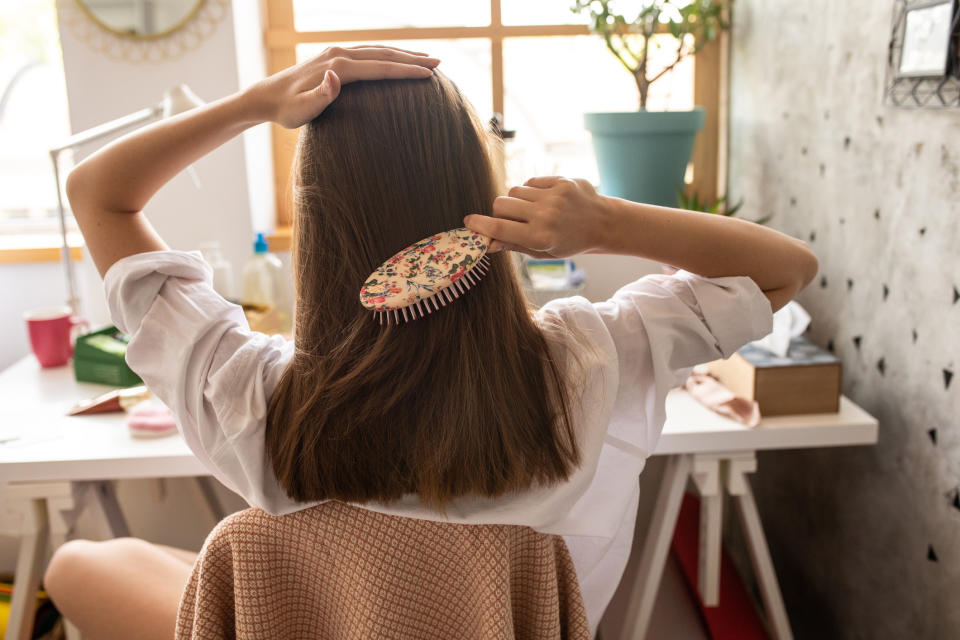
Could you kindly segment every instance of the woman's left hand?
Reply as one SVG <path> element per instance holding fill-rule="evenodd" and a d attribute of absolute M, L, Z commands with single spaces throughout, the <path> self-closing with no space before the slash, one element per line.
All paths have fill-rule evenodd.
<path fill-rule="evenodd" d="M 253 108 L 263 120 L 274 122 L 288 129 L 295 129 L 315 118 L 339 95 L 341 85 L 360 80 L 395 79 L 407 78 L 412 79 L 429 77 L 440 61 L 423 53 L 383 46 L 363 45 L 349 48 L 331 47 L 315 57 L 272 75 L 258 82 L 245 91 L 245 97 L 253 102 Z"/>

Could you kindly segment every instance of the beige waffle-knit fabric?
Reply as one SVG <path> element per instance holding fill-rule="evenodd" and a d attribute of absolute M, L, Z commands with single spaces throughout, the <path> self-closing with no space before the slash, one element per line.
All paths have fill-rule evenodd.
<path fill-rule="evenodd" d="M 589 628 L 573 563 L 563 538 L 515 525 L 465 525 L 397 517 L 333 501 L 283 516 L 272 516 L 254 507 L 227 517 L 208 535 L 181 600 L 176 631 L 176 640 L 265 639 L 276 640 L 315 638 L 335 640 L 380 638 L 405 639 L 590 639 Z"/>

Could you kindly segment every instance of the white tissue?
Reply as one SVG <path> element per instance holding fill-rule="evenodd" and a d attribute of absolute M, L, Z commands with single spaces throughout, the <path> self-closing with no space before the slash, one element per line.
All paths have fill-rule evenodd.
<path fill-rule="evenodd" d="M 791 338 L 799 336 L 804 332 L 810 323 L 811 317 L 801 305 L 795 301 L 790 301 L 789 303 L 773 314 L 773 331 L 762 339 L 750 343 L 762 347 L 781 357 L 785 357 L 788 351 Z"/>

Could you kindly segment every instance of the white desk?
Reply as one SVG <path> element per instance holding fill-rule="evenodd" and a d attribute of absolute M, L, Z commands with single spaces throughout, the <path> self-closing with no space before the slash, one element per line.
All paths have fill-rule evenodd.
<path fill-rule="evenodd" d="M 776 640 L 792 640 L 792 634 L 747 474 L 756 470 L 756 451 L 876 444 L 878 429 L 877 421 L 847 398 L 842 396 L 838 413 L 765 417 L 758 426 L 750 428 L 716 414 L 700 404 L 687 392 L 676 388 L 669 393 L 666 402 L 667 419 L 654 455 L 668 455 L 666 468 L 642 552 L 638 572 L 630 588 L 630 597 L 621 640 L 643 640 L 646 634 L 687 482 L 691 477 L 701 497 L 698 567 L 698 590 L 706 606 L 717 606 L 719 597 L 723 491 L 730 493 L 737 508 L 764 604 L 770 630 Z"/>
<path fill-rule="evenodd" d="M 126 527 L 106 480 L 209 475 L 178 436 L 143 441 L 129 437 L 122 414 L 67 417 L 65 412 L 78 401 L 103 392 L 107 388 L 74 382 L 72 367 L 41 370 L 31 355 L 0 373 L 0 441 L 16 430 L 21 439 L 0 445 L 0 490 L 8 505 L 20 511 L 22 522 L 17 578 L 7 639 L 29 638 L 33 595 L 41 575 L 48 545 L 54 547 L 66 540 L 71 522 L 63 515 L 79 507 L 74 500 L 78 488 L 89 487 L 115 532 L 122 533 Z M 775 637 L 792 637 L 746 474 L 756 469 L 756 450 L 873 444 L 877 438 L 877 421 L 843 397 L 840 413 L 766 418 L 753 430 L 714 414 L 681 390 L 674 390 L 667 398 L 667 422 L 654 455 L 670 455 L 633 591 L 624 638 L 644 638 L 687 481 L 692 476 L 701 494 L 700 590 L 707 604 L 715 603 L 718 590 L 722 493 L 725 487 L 737 502 Z M 213 518 L 219 516 L 208 485 L 203 491 Z"/>
<path fill-rule="evenodd" d="M 20 518 L 20 545 L 16 569 L 16 585 L 11 601 L 11 613 L 5 636 L 8 640 L 28 640 L 32 631 L 34 598 L 48 553 L 66 540 L 81 508 L 88 502 L 99 509 L 113 536 L 130 535 L 114 494 L 112 480 L 196 476 L 201 497 L 214 523 L 224 516 L 207 471 L 192 454 L 180 436 L 136 440 L 129 435 L 123 414 L 117 413 L 67 417 L 66 412 L 79 401 L 109 391 L 110 387 L 75 382 L 72 365 L 43 371 L 31 354 L 0 373 L 0 442 L 19 436 L 0 445 L 0 506 L 5 507 L 6 516 Z"/>

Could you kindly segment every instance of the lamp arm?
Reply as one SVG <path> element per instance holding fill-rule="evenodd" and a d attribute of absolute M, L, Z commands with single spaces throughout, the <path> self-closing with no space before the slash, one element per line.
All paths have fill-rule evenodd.
<path fill-rule="evenodd" d="M 116 119 L 93 127 L 68 137 L 61 145 L 50 149 L 51 154 L 60 152 L 103 137 L 127 127 L 156 118 L 162 114 L 162 105 L 158 105 L 145 108 L 138 111 Z"/>

